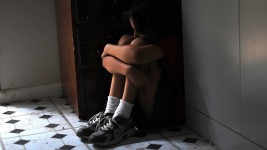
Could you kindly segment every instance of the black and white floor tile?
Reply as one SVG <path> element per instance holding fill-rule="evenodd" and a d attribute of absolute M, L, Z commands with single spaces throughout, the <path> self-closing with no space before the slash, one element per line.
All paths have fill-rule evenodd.
<path fill-rule="evenodd" d="M 87 122 L 78 118 L 69 104 L 64 98 L 52 98 L 34 99 L 33 100 L 21 101 L 9 103 L 0 103 L 0 150 L 76 150 L 100 150 L 104 149 L 109 150 L 144 150 L 148 149 L 159 150 L 217 150 L 216 146 L 205 139 L 199 136 L 186 127 L 184 126 L 176 126 L 149 133 L 141 133 L 127 139 L 126 139 L 119 144 L 113 147 L 107 147 L 105 148 L 96 146 L 91 143 L 82 142 L 74 133 Z"/>

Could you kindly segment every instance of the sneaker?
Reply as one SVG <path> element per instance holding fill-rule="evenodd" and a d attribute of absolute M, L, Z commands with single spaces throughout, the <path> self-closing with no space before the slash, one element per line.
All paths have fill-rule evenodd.
<path fill-rule="evenodd" d="M 108 116 L 113 116 L 113 113 L 111 113 L 105 114 L 103 110 L 102 112 L 97 113 L 97 114 L 90 118 L 87 124 L 87 125 L 81 127 L 76 133 L 77 136 L 81 138 L 82 138 L 83 141 L 87 141 L 89 137 L 92 133 L 96 131 L 97 125 L 100 121 Z"/>
<path fill-rule="evenodd" d="M 118 116 L 114 118 L 110 117 L 106 117 L 106 119 L 102 119 L 103 123 L 101 123 L 101 127 L 98 128 L 96 132 L 95 132 L 89 137 L 89 141 L 97 145 L 102 146 L 111 146 L 116 144 L 122 141 L 124 138 L 129 137 L 137 133 L 137 130 L 133 122 L 132 116 L 130 119 L 126 119 L 120 116 Z"/>

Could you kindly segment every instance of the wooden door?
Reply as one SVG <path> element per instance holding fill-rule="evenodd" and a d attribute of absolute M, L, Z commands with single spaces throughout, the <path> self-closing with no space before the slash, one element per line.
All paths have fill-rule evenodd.
<path fill-rule="evenodd" d="M 61 70 L 61 78 L 62 82 L 63 94 L 71 105 L 77 115 L 79 114 L 78 107 L 77 87 L 76 76 L 75 58 L 74 49 L 75 51 L 73 40 L 72 22 L 71 5 L 71 0 L 57 0 L 55 1 L 56 11 L 57 26 L 58 38 L 58 43 L 60 60 Z"/>

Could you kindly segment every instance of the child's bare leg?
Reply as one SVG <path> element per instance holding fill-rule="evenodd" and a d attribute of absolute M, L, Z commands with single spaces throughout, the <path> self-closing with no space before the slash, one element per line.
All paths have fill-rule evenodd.
<path fill-rule="evenodd" d="M 131 112 L 134 105 L 134 103 L 138 93 L 138 89 L 137 88 L 128 77 L 126 77 L 125 82 L 125 84 L 122 99 L 113 117 L 120 116 L 122 116 L 127 119 L 130 117 Z M 143 38 L 139 38 L 132 41 L 131 41 L 130 45 L 141 46 L 147 44 L 147 43 Z M 139 69 L 147 68 L 146 65 L 135 66 L 141 68 Z"/>
<path fill-rule="evenodd" d="M 145 114 L 144 113 L 146 120 L 147 118 L 148 123 L 151 123 L 152 121 L 152 116 L 154 104 L 155 97 L 156 95 L 157 89 L 161 74 L 161 70 L 159 65 L 158 62 L 153 62 L 146 66 L 147 68 L 150 81 L 150 85 L 149 86 L 139 90 L 138 93 L 140 106 L 142 110 Z"/>
<path fill-rule="evenodd" d="M 152 86 L 155 86 L 155 84 L 157 88 L 157 84 L 153 83 L 159 75 L 159 73 L 154 77 L 153 75 L 151 82 L 151 84 L 149 88 L 144 88 L 143 88 L 139 90 L 137 88 L 128 77 L 126 77 L 123 95 L 122 99 L 119 105 L 117 110 L 115 112 L 114 117 L 118 116 L 119 115 L 126 117 L 124 118 L 129 118 L 137 95 L 139 91 L 139 97 L 142 98 L 141 103 L 140 101 L 141 107 L 144 111 L 146 116 L 151 116 L 153 108 L 153 101 L 155 92 L 154 92 L 156 88 Z M 154 68 L 155 68 L 156 63 L 150 63 L 148 64 L 136 66 L 137 67 L 148 73 L 150 73 L 150 70 Z M 145 40 L 142 38 L 140 38 L 131 42 L 131 45 L 140 46 L 147 44 Z M 154 73 L 156 73 L 156 71 L 151 72 Z M 148 89 L 151 88 L 153 89 L 151 90 L 150 90 Z M 147 99 L 149 100 L 144 100 Z"/>
<path fill-rule="evenodd" d="M 125 76 L 118 74 L 113 74 L 112 77 L 111 85 L 110 87 L 110 91 L 109 95 L 112 96 L 120 98 L 122 97 L 124 85 L 125 83 Z M 133 39 L 133 36 L 131 35 L 123 35 L 120 39 L 118 43 L 118 45 L 129 45 Z"/>
<path fill-rule="evenodd" d="M 129 78 L 126 77 L 126 81 L 125 83 L 123 95 L 122 99 L 128 102 L 129 103 L 134 104 L 137 94 L 137 90 L 138 91 L 136 87 Z"/>
<path fill-rule="evenodd" d="M 97 124 L 98 124 L 100 120 L 107 116 L 112 116 L 115 111 L 117 108 L 120 102 L 120 97 L 121 99 L 123 94 L 125 83 L 125 76 L 123 76 L 119 74 L 113 74 L 112 77 L 112 79 L 110 87 L 110 91 L 107 102 L 105 112 L 105 116 L 101 115 L 103 114 L 101 113 L 96 114 L 93 118 L 90 119 L 87 126 L 84 126 L 79 129 L 76 134 L 77 136 L 82 137 L 89 137 L 95 132 Z M 118 45 L 125 45 L 130 44 L 133 39 L 133 36 L 129 35 L 125 35 L 121 37 L 118 43 Z"/>
<path fill-rule="evenodd" d="M 128 77 L 126 77 L 125 82 L 124 90 L 122 98 L 118 107 L 117 108 L 113 117 L 120 116 L 124 117 L 125 119 L 129 119 L 131 115 L 132 109 L 134 105 L 135 100 L 137 95 L 137 89 L 136 87 Z"/>
<path fill-rule="evenodd" d="M 112 77 L 110 89 L 109 95 L 112 96 L 119 98 L 122 98 L 123 91 L 125 83 L 125 76 L 118 74 L 113 74 Z M 118 43 L 118 45 L 129 45 L 131 42 L 133 38 L 133 36 L 131 35 L 123 35 L 120 39 Z"/>
<path fill-rule="evenodd" d="M 105 113 L 114 113 L 116 109 L 119 104 L 120 100 L 122 97 L 124 89 L 125 81 L 125 76 L 118 74 L 113 74 L 112 77 L 110 88 L 110 90 L 106 107 Z M 132 40 L 133 39 L 131 35 L 125 35 L 121 37 L 118 43 L 118 45 L 125 45 L 130 44 L 130 43 Z"/>
<path fill-rule="evenodd" d="M 118 98 L 122 98 L 123 93 L 124 89 L 125 81 L 125 76 L 123 76 L 119 74 L 113 74 L 112 77 L 110 89 L 109 96 L 117 97 Z"/>

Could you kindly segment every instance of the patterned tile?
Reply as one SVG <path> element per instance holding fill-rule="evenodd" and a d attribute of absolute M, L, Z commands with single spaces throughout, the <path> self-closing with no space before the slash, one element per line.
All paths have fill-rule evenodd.
<path fill-rule="evenodd" d="M 11 131 L 9 132 L 11 133 L 20 133 L 24 131 L 23 129 L 15 129 Z"/>
<path fill-rule="evenodd" d="M 122 145 L 127 145 L 135 143 L 137 143 L 141 142 L 146 141 L 144 137 L 130 137 L 126 138 L 121 142 L 118 144 L 119 146 Z"/>
<path fill-rule="evenodd" d="M 49 121 L 46 119 L 39 118 L 44 114 L 40 113 L 35 113 L 30 115 L 26 115 L 20 116 L 12 117 L 12 119 L 20 120 L 21 121 L 15 124 L 16 128 L 18 128 L 22 129 L 29 130 L 37 128 L 41 128 L 47 125 L 48 123 L 49 125 Z"/>
<path fill-rule="evenodd" d="M 66 119 L 67 119 L 74 128 L 80 127 L 87 124 L 87 122 L 80 122 L 80 120 L 77 116 L 77 115 L 71 112 L 74 110 L 70 109 L 65 109 L 61 110 L 61 111 Z"/>
<path fill-rule="evenodd" d="M 168 141 L 164 138 L 160 139 L 156 139 L 148 141 L 150 144 L 161 145 L 161 147 L 157 149 L 162 150 L 181 150 L 173 144 Z"/>
<path fill-rule="evenodd" d="M 162 145 L 156 144 L 151 144 L 147 146 L 146 149 L 153 149 L 158 150 L 161 146 L 162 148 Z"/>
<path fill-rule="evenodd" d="M 178 125 L 180 126 L 175 126 L 167 128 L 160 130 L 160 134 L 164 136 L 164 137 L 168 137 L 182 135 L 191 134 L 192 132 L 191 130 L 186 127 L 182 125 Z"/>
<path fill-rule="evenodd" d="M 200 147 L 195 144 L 196 143 L 191 143 L 185 142 L 183 141 L 187 138 L 191 138 L 195 135 L 191 135 L 189 136 L 179 136 L 169 137 L 168 140 L 173 144 L 179 148 L 183 150 L 184 149 L 191 149 L 200 150 Z"/>
<path fill-rule="evenodd" d="M 207 140 L 203 139 L 202 140 L 198 140 L 196 143 L 196 145 L 200 147 L 201 149 L 206 150 L 216 150 L 220 149 L 211 142 Z"/>
<path fill-rule="evenodd" d="M 56 111 L 57 109 L 53 103 L 50 99 L 44 99 L 46 100 L 42 100 L 42 101 L 38 103 L 38 106 L 47 107 L 47 108 L 43 110 L 43 112 Z"/>
<path fill-rule="evenodd" d="M 64 98 L 51 98 L 51 99 L 55 104 L 57 107 L 58 108 L 61 110 L 65 109 L 69 109 L 72 107 L 69 105 L 64 105 L 68 103 L 66 99 Z"/>
<path fill-rule="evenodd" d="M 51 115 L 44 115 L 38 118 L 40 118 L 47 119 L 53 116 Z"/>
<path fill-rule="evenodd" d="M 159 150 L 182 150 L 180 149 L 174 145 L 172 144 L 164 144 L 166 145 L 162 145 Z M 192 150 L 190 149 L 185 149 L 188 150 Z"/>
<path fill-rule="evenodd" d="M 52 128 L 41 127 L 39 128 L 28 129 L 18 135 L 22 136 L 26 136 L 36 134 L 47 133 L 48 132 L 52 132 L 55 130 Z"/>
<path fill-rule="evenodd" d="M 73 128 L 67 123 L 63 123 L 58 126 L 54 128 L 54 130 L 59 131 Z"/>
<path fill-rule="evenodd" d="M 75 117 L 73 122 L 70 117 L 69 119 L 67 119 L 69 120 L 71 125 L 75 128 L 80 128 L 80 127 L 85 125 L 88 123 L 84 122 L 78 122 L 80 121 L 75 122 Z"/>
<path fill-rule="evenodd" d="M 11 131 L 15 129 L 15 125 L 14 124 L 4 123 L 6 122 L 11 119 L 9 118 L 3 118 L 3 121 L 5 122 L 0 123 L 0 133 L 3 134 L 1 133 L 6 133 Z"/>
<path fill-rule="evenodd" d="M 56 131 L 58 135 L 59 134 L 67 135 L 61 139 L 64 143 L 64 144 L 69 145 L 77 146 L 84 145 L 84 144 L 78 136 L 77 138 L 75 131 L 74 133 L 73 129 L 69 129 L 65 130 Z"/>
<path fill-rule="evenodd" d="M 217 150 L 213 144 L 195 134 L 185 126 L 181 125 L 167 128 L 159 131 L 149 132 L 141 132 L 134 136 L 125 139 L 117 145 L 113 147 L 104 148 L 102 147 L 98 147 L 90 143 L 83 143 L 75 133 L 82 125 L 86 125 L 88 121 L 79 119 L 65 98 L 43 98 L 41 99 L 35 99 L 31 100 L 0 104 L 0 133 L 6 149 L 14 150 L 43 149 L 50 150 L 61 149 L 82 150 L 95 149 L 104 150 L 102 149 L 111 150 L 119 150 L 132 149 L 141 150 L 148 149 L 171 150 L 187 150 L 191 149 L 198 150 Z"/>
<path fill-rule="evenodd" d="M 9 138 L 19 137 L 19 134 L 17 133 L 13 133 L 7 132 L 5 133 L 1 133 L 1 137 L 4 139 Z M 22 133 L 23 133 L 23 132 L 22 131 Z"/>
<path fill-rule="evenodd" d="M 5 149 L 8 150 L 25 150 L 24 146 L 23 145 L 11 144 L 7 144 L 9 145 L 5 145 Z"/>
<path fill-rule="evenodd" d="M 71 127 L 64 117 L 65 116 L 63 116 L 58 113 L 56 113 L 53 111 L 54 112 L 44 113 L 47 114 L 54 114 L 53 116 L 48 119 L 48 121 L 52 124 L 58 124 L 60 121 L 60 124 L 56 127 L 53 129 L 58 130 L 70 129 Z"/>
<path fill-rule="evenodd" d="M 115 150 L 145 150 L 145 149 L 149 144 L 149 143 L 145 141 L 146 142 L 141 142 L 130 144 L 119 146 L 117 146 L 111 149 Z M 92 149 L 96 148 L 92 146 L 94 145 L 89 144 L 90 148 Z"/>
<path fill-rule="evenodd" d="M 144 137 L 146 140 L 150 140 L 161 139 L 164 137 L 157 132 L 153 131 L 154 132 L 150 132 Z"/>
<path fill-rule="evenodd" d="M 7 121 L 6 123 L 14 124 L 20 121 L 21 120 L 12 120 L 14 119 Z"/>
<path fill-rule="evenodd" d="M 70 135 L 77 134 L 71 129 L 68 129 L 64 130 L 56 131 L 56 133 L 61 134 Z"/>
<path fill-rule="evenodd" d="M 63 138 L 67 135 L 64 134 L 57 134 L 53 136 L 50 138 L 54 138 L 61 139 Z"/>
<path fill-rule="evenodd" d="M 88 150 L 88 148 L 84 145 L 80 145 L 78 146 L 77 146 L 71 150 Z"/>
<path fill-rule="evenodd" d="M 0 119 L 5 118 L 10 118 L 10 115 L 5 115 L 7 114 L 0 113 Z M 1 109 L 1 108 L 0 107 L 0 109 Z"/>
<path fill-rule="evenodd" d="M 53 110 L 55 111 L 43 112 L 44 115 L 50 115 L 54 117 L 55 116 L 64 116 L 57 110 Z"/>
<path fill-rule="evenodd" d="M 30 134 L 21 136 L 20 135 L 21 139 L 32 141 L 37 141 L 38 140 L 51 138 L 52 136 L 56 134 L 56 132 L 52 131 L 43 133 Z"/>
<path fill-rule="evenodd" d="M 20 140 L 20 137 L 14 137 L 10 138 L 3 138 L 2 141 L 3 139 L 3 144 L 6 145 L 14 144 L 16 142 Z"/>
<path fill-rule="evenodd" d="M 40 106 L 34 109 L 35 110 L 43 110 L 47 108 L 48 107 L 42 107 Z"/>
<path fill-rule="evenodd" d="M 84 145 L 84 144 L 80 139 L 80 138 L 75 135 L 77 134 L 70 134 L 72 135 L 68 135 L 63 138 L 62 139 L 62 140 L 65 144 L 70 145 L 77 146 Z"/>
<path fill-rule="evenodd" d="M 14 111 L 7 111 L 2 114 L 10 115 L 16 112 Z"/>
<path fill-rule="evenodd" d="M 18 108 L 16 112 L 12 114 L 11 113 L 11 117 L 15 117 L 29 115 L 41 113 L 40 112 L 39 110 L 35 110 L 32 108 Z"/>
<path fill-rule="evenodd" d="M 35 103 L 29 101 L 31 100 L 27 100 L 25 101 L 19 101 L 12 103 L 12 107 L 13 106 L 19 109 L 33 109 L 39 106 Z"/>
<path fill-rule="evenodd" d="M 59 148 L 61 150 L 70 150 L 74 148 L 76 146 L 69 145 L 65 145 Z"/>
<path fill-rule="evenodd" d="M 193 138 L 186 138 L 182 141 L 184 142 L 191 143 L 195 143 L 200 139 Z"/>
<path fill-rule="evenodd" d="M 24 145 L 29 142 L 31 141 L 25 140 L 20 140 L 16 142 L 13 144 Z"/>
<path fill-rule="evenodd" d="M 58 124 L 50 124 L 44 127 L 53 128 L 54 128 L 60 125 Z"/>
<path fill-rule="evenodd" d="M 60 139 L 51 138 L 47 138 L 45 139 L 33 140 L 28 143 L 24 145 L 26 149 L 27 150 L 57 150 L 61 147 L 65 145 L 64 144 Z"/>

